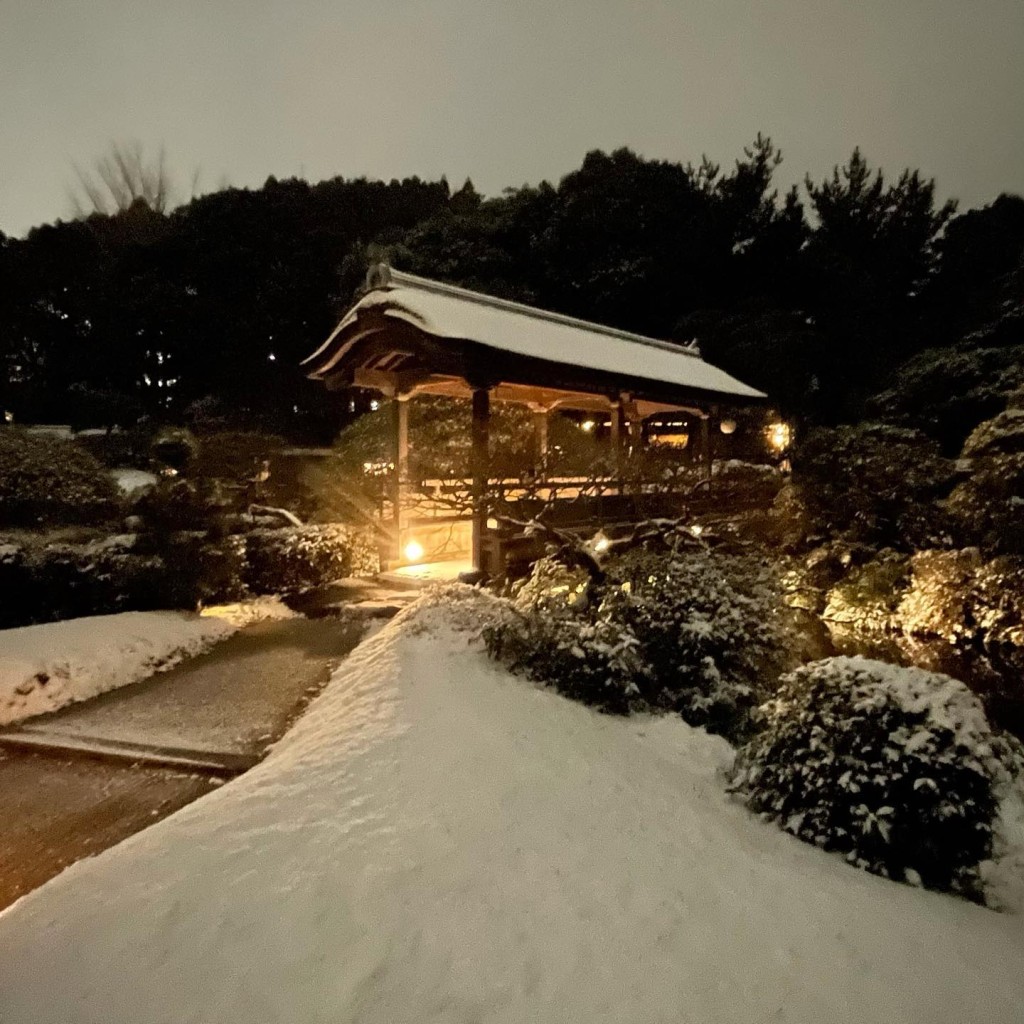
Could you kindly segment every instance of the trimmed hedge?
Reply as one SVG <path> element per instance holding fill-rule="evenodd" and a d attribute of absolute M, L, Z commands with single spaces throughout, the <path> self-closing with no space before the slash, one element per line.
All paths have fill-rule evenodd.
<path fill-rule="evenodd" d="M 16 427 L 0 426 L 0 527 L 33 527 L 43 524 L 94 524 L 109 521 L 119 514 L 123 507 L 120 492 L 106 468 L 82 447 L 66 439 L 31 433 Z"/>
<path fill-rule="evenodd" d="M 97 614 L 164 608 L 192 609 L 202 604 L 238 600 L 255 594 L 290 593 L 317 587 L 342 577 L 376 572 L 376 550 L 363 533 L 336 526 L 258 530 L 246 535 L 215 537 L 197 531 L 178 531 L 138 536 L 126 535 L 91 544 L 0 545 L 0 593 L 17 595 L 17 601 L 0 602 L 0 629 Z"/>
<path fill-rule="evenodd" d="M 245 558 L 244 581 L 250 591 L 257 594 L 272 593 L 295 593 L 351 576 L 370 575 L 379 569 L 378 553 L 375 545 L 366 532 L 335 524 L 331 525 L 252 531 L 245 536 Z"/>

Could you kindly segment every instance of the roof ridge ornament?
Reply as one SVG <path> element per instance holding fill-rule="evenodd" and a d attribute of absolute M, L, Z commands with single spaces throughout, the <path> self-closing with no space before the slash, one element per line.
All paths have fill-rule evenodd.
<path fill-rule="evenodd" d="M 372 290 L 388 288 L 392 285 L 392 273 L 390 265 L 386 262 L 381 261 L 370 265 L 367 272 L 365 286 L 367 292 Z"/>

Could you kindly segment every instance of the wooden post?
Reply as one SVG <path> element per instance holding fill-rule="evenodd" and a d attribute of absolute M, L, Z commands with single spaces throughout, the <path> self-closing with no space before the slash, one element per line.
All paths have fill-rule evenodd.
<path fill-rule="evenodd" d="M 617 477 L 617 491 L 622 494 L 625 468 L 624 448 L 623 409 L 621 401 L 612 401 L 611 406 L 611 442 L 614 464 Z"/>
<path fill-rule="evenodd" d="M 709 425 L 709 415 L 705 415 L 701 418 L 700 425 L 702 458 L 704 479 L 708 482 L 708 490 L 710 493 L 712 474 L 712 462 L 711 443 Z"/>
<path fill-rule="evenodd" d="M 475 569 L 482 569 L 483 538 L 487 520 L 486 502 L 489 478 L 489 431 L 490 393 L 487 387 L 474 387 L 472 394 L 472 446 L 471 453 L 473 513 L 472 522 L 472 549 L 473 565 Z"/>
<path fill-rule="evenodd" d="M 391 484 L 393 548 L 392 555 L 395 562 L 401 561 L 405 510 L 408 487 L 408 404 L 409 396 L 396 394 L 391 406 L 392 420 L 392 459 L 393 467 Z"/>
<path fill-rule="evenodd" d="M 548 447 L 548 411 L 540 407 L 533 407 L 534 449 L 534 471 L 538 477 L 543 476 L 546 466 Z"/>

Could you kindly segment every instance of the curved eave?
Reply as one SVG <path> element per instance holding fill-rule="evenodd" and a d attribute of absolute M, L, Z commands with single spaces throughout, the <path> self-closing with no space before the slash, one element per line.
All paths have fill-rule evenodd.
<path fill-rule="evenodd" d="M 548 373 L 573 383 L 582 391 L 588 388 L 606 393 L 618 390 L 659 397 L 683 395 L 705 401 L 739 404 L 763 401 L 766 396 L 701 359 L 695 351 L 603 327 L 442 285 L 401 275 L 403 281 L 416 281 L 415 287 L 390 287 L 369 292 L 346 315 L 325 342 L 304 363 L 312 379 L 324 380 L 342 373 L 359 341 L 375 334 L 388 335 L 390 325 L 402 329 L 404 345 L 413 337 L 421 338 L 438 356 L 442 348 L 451 350 L 453 358 L 470 362 L 462 370 L 510 382 L 540 384 Z M 552 353 L 570 355 L 574 358 L 552 358 Z M 430 356 L 425 357 L 424 366 L 430 369 Z"/>

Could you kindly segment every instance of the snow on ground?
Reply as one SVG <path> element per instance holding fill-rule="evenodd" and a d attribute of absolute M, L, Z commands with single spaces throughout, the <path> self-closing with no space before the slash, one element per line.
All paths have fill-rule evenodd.
<path fill-rule="evenodd" d="M 200 615 L 205 618 L 213 618 L 239 628 L 261 621 L 297 618 L 298 614 L 286 605 L 281 598 L 275 595 L 267 595 L 245 601 L 207 606 L 202 609 Z"/>
<path fill-rule="evenodd" d="M 525 1022 L 857 1022 L 1020 1024 L 1024 996 L 1024 921 L 870 876 L 757 821 L 725 794 L 719 773 L 731 758 L 727 745 L 672 718 L 610 719 L 505 673 L 421 603 L 360 645 L 305 715 L 259 767 L 95 859 L 80 862 L 0 915 L 0 1018 L 7 1024 L 146 1022 Z"/>
<path fill-rule="evenodd" d="M 131 612 L 82 618 L 0 631 L 0 725 L 7 725 L 144 679 L 155 672 L 167 670 L 187 657 L 198 654 L 250 622 L 269 617 L 285 617 L 293 614 L 276 599 L 262 599 L 254 602 L 204 610 L 203 617 L 173 611 Z"/>
<path fill-rule="evenodd" d="M 128 494 L 146 487 L 155 485 L 158 479 L 156 475 L 146 471 L 130 468 L 117 468 L 110 471 L 121 491 Z"/>

